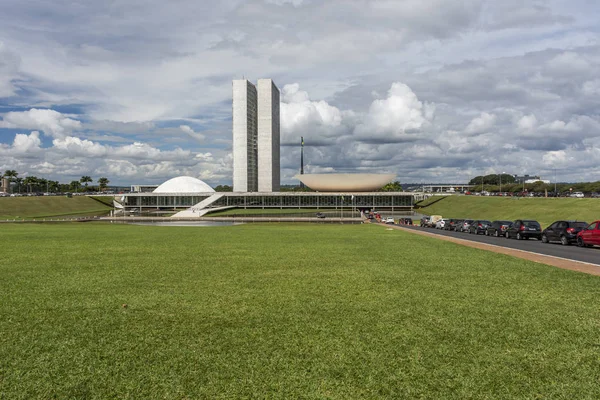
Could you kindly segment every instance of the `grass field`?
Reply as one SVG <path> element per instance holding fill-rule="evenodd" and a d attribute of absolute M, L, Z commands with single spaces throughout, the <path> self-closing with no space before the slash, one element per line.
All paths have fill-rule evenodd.
<path fill-rule="evenodd" d="M 600 219 L 600 199 L 554 198 L 526 198 L 498 197 L 462 196 L 446 196 L 441 200 L 417 211 L 429 215 L 441 215 L 445 218 L 464 218 L 498 220 L 533 219 L 539 221 L 544 229 L 553 222 L 562 219 L 586 221 L 590 223 Z"/>
<path fill-rule="evenodd" d="M 33 197 L 6 197 L 0 198 L 0 219 L 10 219 L 17 218 L 24 219 L 75 216 L 90 215 L 104 215 L 113 208 L 85 196 L 75 196 L 71 198 L 64 196 L 35 196 Z"/>
<path fill-rule="evenodd" d="M 204 228 L 131 226 L 88 223 L 55 225 L 4 225 L 0 237 L 4 249 L 0 270 L 0 399 L 66 398 L 91 399 L 284 398 L 519 398 L 600 398 L 600 278 L 567 271 L 373 225 L 248 225 Z"/>

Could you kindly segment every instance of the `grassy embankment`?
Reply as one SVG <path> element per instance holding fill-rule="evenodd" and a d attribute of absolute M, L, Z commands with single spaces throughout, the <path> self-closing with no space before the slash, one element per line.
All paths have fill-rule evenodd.
<path fill-rule="evenodd" d="M 563 219 L 570 220 L 577 220 L 591 222 L 600 219 L 600 199 L 552 198 L 525 198 L 501 197 L 459 196 L 446 196 L 441 200 L 417 210 L 418 212 L 428 215 L 441 215 L 445 218 L 463 218 L 497 220 L 532 219 L 539 221 L 543 228 L 555 221 Z M 436 195 L 426 201 L 438 200 Z"/>
<path fill-rule="evenodd" d="M 40 218 L 63 217 L 87 216 L 102 215 L 107 214 L 112 208 L 112 206 L 105 205 L 97 201 L 85 196 L 74 196 L 70 199 L 65 196 L 37 196 L 33 197 L 8 197 L 0 198 L 0 219 L 29 219 Z"/>
<path fill-rule="evenodd" d="M 0 232 L 4 250 L 0 273 L 0 398 L 14 399 L 55 398 L 143 398 L 147 399 L 216 398 L 600 398 L 600 309 L 600 278 L 563 270 L 373 225 L 249 225 L 207 228 L 150 227 L 93 224 L 7 225 Z"/>

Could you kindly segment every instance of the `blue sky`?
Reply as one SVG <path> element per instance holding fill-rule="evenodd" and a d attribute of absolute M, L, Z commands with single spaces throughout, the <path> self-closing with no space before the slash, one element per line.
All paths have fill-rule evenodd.
<path fill-rule="evenodd" d="M 108 177 L 113 184 L 158 183 L 177 175 L 191 175 L 212 184 L 231 184 L 231 79 L 273 78 L 281 90 L 282 184 L 297 183 L 292 177 L 299 171 L 299 136 L 305 137 L 307 172 L 395 172 L 401 182 L 464 182 L 477 175 L 499 172 L 534 174 L 553 180 L 555 167 L 560 181 L 599 180 L 600 165 L 600 4 L 591 0 L 556 1 L 418 0 L 331 0 L 177 1 L 138 0 L 103 2 L 80 1 L 0 0 L 0 147 L 0 171 L 15 169 L 23 176 L 32 175 L 68 182 L 84 175 Z"/>

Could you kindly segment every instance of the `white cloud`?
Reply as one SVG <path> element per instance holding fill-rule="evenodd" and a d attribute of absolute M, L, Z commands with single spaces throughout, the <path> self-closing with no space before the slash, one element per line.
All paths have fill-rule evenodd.
<path fill-rule="evenodd" d="M 537 125 L 537 118 L 532 114 L 528 115 L 526 115 L 520 118 L 517 124 L 518 128 L 523 131 L 530 131 L 534 129 Z"/>
<path fill-rule="evenodd" d="M 0 154 L 3 154 L 3 156 L 34 156 L 35 153 L 39 153 L 41 150 L 41 141 L 39 137 L 39 132 L 33 130 L 29 135 L 25 134 L 16 134 L 13 141 L 12 145 L 6 145 L 0 144 Z"/>
<path fill-rule="evenodd" d="M 75 137 L 68 136 L 66 137 L 53 140 L 53 147 L 58 150 L 63 152 L 72 157 L 82 156 L 85 157 L 101 157 L 106 156 L 109 152 L 109 147 L 100 144 L 89 140 L 82 139 Z"/>
<path fill-rule="evenodd" d="M 289 4 L 295 7 L 299 7 L 305 3 L 305 0 L 265 0 L 266 3 L 280 6 L 284 5 Z"/>
<path fill-rule="evenodd" d="M 58 138 L 61 138 L 73 131 L 81 128 L 81 122 L 67 117 L 56 111 L 48 109 L 39 109 L 33 108 L 29 110 L 21 112 L 9 112 L 5 114 L 0 122 L 0 128 L 12 128 L 35 129 L 43 131 L 47 135 Z"/>
<path fill-rule="evenodd" d="M 472 119 L 464 131 L 470 135 L 473 135 L 485 133 L 489 132 L 494 125 L 496 121 L 496 115 L 487 113 L 488 112 L 482 112 L 479 116 Z"/>
<path fill-rule="evenodd" d="M 567 163 L 568 159 L 566 151 L 562 150 L 557 151 L 550 151 L 545 153 L 542 157 L 543 163 L 551 167 L 562 167 Z"/>
<path fill-rule="evenodd" d="M 345 129 L 342 125 L 345 116 L 343 112 L 336 107 L 330 105 L 324 101 L 311 101 L 307 92 L 299 90 L 299 85 L 297 83 L 285 85 L 282 90 L 280 110 L 281 118 L 281 127 L 282 143 L 298 143 L 301 135 L 313 143 L 320 143 L 332 137 L 337 136 Z"/>
<path fill-rule="evenodd" d="M 582 86 L 582 93 L 588 96 L 600 96 L 600 79 L 594 79 L 596 80 L 586 81 Z"/>
<path fill-rule="evenodd" d="M 0 98 L 14 96 L 16 88 L 13 81 L 17 76 L 18 69 L 20 62 L 19 57 L 13 52 L 8 50 L 5 44 L 0 40 Z"/>
<path fill-rule="evenodd" d="M 195 132 L 190 126 L 186 125 L 180 125 L 179 128 L 185 133 L 196 140 L 201 142 L 205 140 L 205 136 L 203 134 Z"/>
<path fill-rule="evenodd" d="M 389 88 L 387 99 L 378 99 L 373 101 L 363 122 L 356 127 L 355 132 L 359 139 L 370 141 L 411 141 L 423 135 L 419 132 L 433 120 L 435 105 L 427 103 L 423 104 L 406 84 L 396 82 Z"/>

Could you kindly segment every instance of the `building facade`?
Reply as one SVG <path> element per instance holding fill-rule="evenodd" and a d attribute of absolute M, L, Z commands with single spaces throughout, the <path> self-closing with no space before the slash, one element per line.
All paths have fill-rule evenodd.
<path fill-rule="evenodd" d="M 233 185 L 234 191 L 243 192 L 254 192 L 258 190 L 258 168 L 257 161 L 258 157 L 257 138 L 257 91 L 255 86 L 247 80 L 233 80 L 233 100 L 232 104 L 233 110 Z"/>
<path fill-rule="evenodd" d="M 278 89 L 271 79 L 259 79 L 257 84 L 258 92 L 258 103 L 257 105 L 258 115 L 258 192 L 278 192 L 280 188 L 280 93 Z"/>
<path fill-rule="evenodd" d="M 279 90 L 271 79 L 259 79 L 256 87 L 246 79 L 233 81 L 233 100 L 232 104 L 233 112 L 233 191 L 238 192 L 269 192 L 278 191 L 280 187 L 280 127 Z"/>

